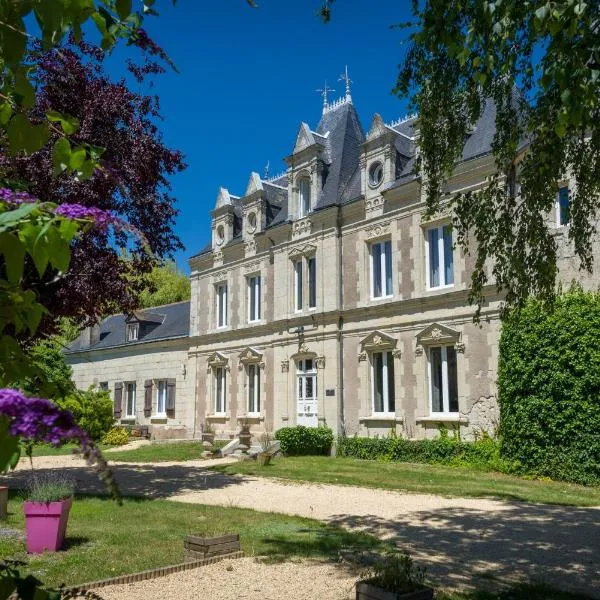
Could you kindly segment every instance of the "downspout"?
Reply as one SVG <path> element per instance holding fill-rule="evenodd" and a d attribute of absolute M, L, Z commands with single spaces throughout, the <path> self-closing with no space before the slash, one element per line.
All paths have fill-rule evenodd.
<path fill-rule="evenodd" d="M 342 226 L 342 207 L 338 206 L 337 228 L 338 246 L 339 250 L 338 255 L 338 262 L 339 278 L 338 283 L 339 287 L 338 310 L 340 315 L 338 322 L 338 352 L 339 356 L 338 367 L 339 410 L 339 429 L 338 433 L 343 436 L 345 433 L 345 419 L 344 396 L 344 348 L 343 329 L 344 325 L 343 308 L 343 249 Z"/>

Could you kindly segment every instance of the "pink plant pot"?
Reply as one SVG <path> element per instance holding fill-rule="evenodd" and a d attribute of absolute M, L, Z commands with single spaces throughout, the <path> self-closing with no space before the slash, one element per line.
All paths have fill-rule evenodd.
<path fill-rule="evenodd" d="M 72 497 L 61 501 L 44 503 L 27 501 L 23 503 L 26 525 L 27 552 L 38 554 L 47 551 L 54 552 L 60 550 L 64 542 L 69 514 L 72 503 Z"/>

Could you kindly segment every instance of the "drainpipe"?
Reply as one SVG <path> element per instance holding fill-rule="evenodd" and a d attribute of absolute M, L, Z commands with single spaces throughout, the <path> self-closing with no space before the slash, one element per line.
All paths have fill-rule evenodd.
<path fill-rule="evenodd" d="M 338 369 L 339 408 L 339 434 L 345 435 L 345 419 L 344 396 L 344 348 L 343 329 L 344 325 L 343 310 L 343 248 L 342 225 L 342 207 L 338 205 L 337 228 L 338 246 L 339 250 L 338 255 L 338 263 L 339 275 L 338 279 L 339 291 L 338 308 L 340 315 L 338 322 L 338 352 L 339 356 Z"/>

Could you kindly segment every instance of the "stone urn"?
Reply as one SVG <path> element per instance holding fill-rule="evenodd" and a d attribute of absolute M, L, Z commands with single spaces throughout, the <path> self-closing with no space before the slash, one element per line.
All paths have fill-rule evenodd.
<path fill-rule="evenodd" d="M 251 445 L 252 435 L 250 431 L 250 425 L 246 423 L 242 423 L 240 431 L 238 435 L 239 440 L 241 446 L 244 446 L 249 449 Z"/>

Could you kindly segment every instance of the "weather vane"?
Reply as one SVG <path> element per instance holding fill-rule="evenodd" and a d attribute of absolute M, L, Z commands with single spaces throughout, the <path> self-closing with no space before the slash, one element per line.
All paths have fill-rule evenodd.
<path fill-rule="evenodd" d="M 315 90 L 317 92 L 321 94 L 323 98 L 323 106 L 324 110 L 327 108 L 328 104 L 328 92 L 332 92 L 336 91 L 332 88 L 328 88 L 327 81 L 325 81 L 325 84 L 323 88 Z"/>
<path fill-rule="evenodd" d="M 346 99 L 349 100 L 351 99 L 351 88 L 350 84 L 353 83 L 348 74 L 348 68 L 346 64 L 345 68 L 345 72 L 341 74 L 338 80 L 340 81 L 344 81 L 345 83 L 345 91 Z"/>

